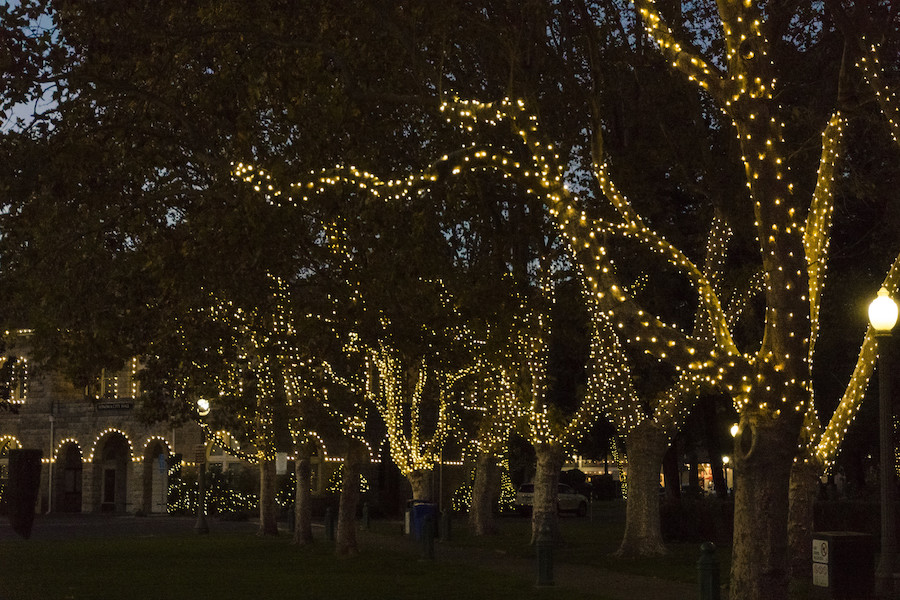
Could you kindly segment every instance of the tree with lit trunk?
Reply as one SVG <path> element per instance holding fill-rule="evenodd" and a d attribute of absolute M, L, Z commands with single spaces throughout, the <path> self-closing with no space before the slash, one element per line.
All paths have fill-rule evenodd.
<path fill-rule="evenodd" d="M 209 294 L 205 305 L 189 312 L 175 323 L 170 332 L 171 339 L 159 339 L 147 361 L 145 383 L 153 392 L 146 400 L 166 403 L 165 412 L 175 414 L 173 402 L 190 406 L 197 397 L 205 397 L 212 402 L 214 423 L 201 422 L 209 439 L 225 450 L 258 466 L 260 486 L 259 501 L 260 535 L 277 535 L 276 474 L 276 451 L 288 451 L 292 444 L 289 430 L 298 428 L 297 418 L 304 391 L 296 385 L 298 365 L 304 365 L 305 356 L 288 301 L 285 281 L 271 276 L 265 305 L 243 307 L 232 301 Z M 237 450 L 219 433 L 223 430 L 246 445 L 247 450 Z M 169 390 L 160 398 L 155 390 Z"/>
<path fill-rule="evenodd" d="M 477 433 L 471 444 L 472 451 L 475 457 L 475 464 L 468 520 L 474 536 L 497 534 L 497 526 L 493 515 L 494 501 L 501 487 L 501 466 L 504 458 L 508 453 L 509 437 L 518 419 L 518 405 L 510 394 L 504 393 L 491 374 L 486 374 L 477 383 L 480 388 L 476 394 L 474 391 L 476 407 L 482 414 Z"/>
<path fill-rule="evenodd" d="M 573 414 L 567 414 L 549 401 L 548 355 L 555 284 L 548 259 L 544 257 L 541 261 L 547 263 L 545 272 L 540 276 L 534 299 L 522 300 L 513 324 L 507 349 L 492 365 L 505 412 L 518 423 L 517 430 L 533 447 L 536 455 L 536 468 L 533 481 L 532 526 L 532 544 L 541 536 L 548 535 L 556 541 L 560 538 L 558 522 L 558 489 L 560 474 L 567 455 L 601 416 L 598 395 L 587 393 L 580 400 Z M 601 369 L 590 378 L 595 382 L 612 381 L 614 375 Z M 614 386 L 608 386 L 606 392 L 617 393 Z M 612 363 L 595 363 L 606 367 Z"/>
<path fill-rule="evenodd" d="M 789 543 L 793 572 L 806 575 L 811 559 L 811 544 L 814 521 L 813 505 L 817 494 L 819 481 L 833 466 L 847 432 L 859 409 L 877 360 L 878 338 L 870 325 L 865 333 L 852 374 L 834 412 L 827 423 L 822 424 L 816 411 L 808 411 L 801 441 L 801 455 L 794 465 L 790 486 Z M 896 93 L 887 83 L 888 77 L 880 61 L 881 41 L 873 41 L 859 30 L 862 26 L 870 30 L 889 26 L 898 14 L 895 9 L 892 16 L 888 6 L 880 7 L 888 13 L 877 16 L 866 12 L 877 7 L 859 4 L 847 10 L 840 1 L 828 1 L 827 5 L 832 16 L 845 37 L 845 61 L 848 54 L 857 56 L 855 67 L 861 75 L 885 120 L 894 145 L 900 148 L 900 107 Z M 894 295 L 900 288 L 900 256 L 899 254 L 880 285 Z M 866 16 L 871 22 L 866 27 L 860 24 Z M 824 256 L 819 258 L 824 272 Z"/>
<path fill-rule="evenodd" d="M 356 516 L 359 503 L 361 474 L 362 468 L 368 458 L 368 449 L 363 442 L 354 438 L 348 438 L 348 448 L 344 458 L 341 494 L 339 506 L 336 539 L 336 554 L 351 555 L 358 553 L 358 548 L 356 532 L 358 527 Z"/>
<path fill-rule="evenodd" d="M 614 219 L 590 214 L 562 182 L 564 167 L 550 145 L 541 140 L 536 117 L 527 113 L 525 103 L 505 101 L 486 106 L 473 102 L 444 105 L 469 123 L 477 121 L 493 125 L 508 119 L 530 153 L 528 159 L 508 148 L 481 148 L 470 158 L 509 172 L 515 165 L 519 177 L 530 178 L 572 245 L 592 293 L 630 344 L 674 366 L 681 378 L 724 391 L 732 397 L 740 418 L 734 449 L 736 481 L 734 546 L 731 579 L 731 598 L 786 598 L 788 575 L 787 552 L 788 484 L 804 420 L 811 404 L 810 354 L 818 333 L 818 316 L 822 287 L 821 260 L 825 258 L 830 231 L 832 177 L 841 142 L 844 117 L 836 111 L 824 127 L 818 176 L 810 202 L 794 191 L 793 177 L 783 161 L 790 149 L 783 135 L 782 110 L 777 102 L 769 42 L 764 31 L 764 15 L 752 3 L 719 3 L 726 53 L 725 67 L 718 67 L 678 41 L 651 1 L 637 3 L 645 26 L 675 68 L 697 83 L 732 121 L 741 146 L 749 196 L 753 209 L 763 275 L 766 317 L 760 348 L 744 353 L 738 348 L 724 304 L 709 278 L 684 253 L 650 228 L 614 184 L 602 151 L 602 131 L 593 131 L 601 152 L 596 152 L 594 169 L 600 189 L 616 213 Z M 710 328 L 711 346 L 697 344 L 678 327 L 665 323 L 639 305 L 632 293 L 618 281 L 607 238 L 629 239 L 668 259 L 691 282 Z"/>
<path fill-rule="evenodd" d="M 409 365 L 397 350 L 386 345 L 366 350 L 366 361 L 372 374 L 368 379 L 366 397 L 376 408 L 386 427 L 392 459 L 411 485 L 413 500 L 432 501 L 432 473 L 439 460 L 444 439 L 449 430 L 450 409 L 449 396 L 454 384 L 468 373 L 464 372 L 446 375 L 436 370 L 431 370 L 423 358 Z M 429 411 L 432 415 L 431 424 L 425 421 Z M 427 403 L 432 403 L 430 410 L 426 411 Z M 430 380 L 434 377 L 436 386 Z"/>
<path fill-rule="evenodd" d="M 589 388 L 599 399 L 600 406 L 625 442 L 628 461 L 626 526 L 617 556 L 652 556 L 666 553 L 661 532 L 659 506 L 659 476 L 664 454 L 703 390 L 701 382 L 683 374 L 667 388 L 654 394 L 652 398 L 646 400 L 639 397 L 632 379 L 634 370 L 609 325 L 603 303 L 596 302 L 587 288 L 586 301 L 591 310 L 594 326 L 591 365 L 606 364 L 600 371 L 605 377 L 593 376 Z M 723 292 L 723 268 L 731 230 L 717 213 L 708 234 L 703 274 L 719 294 Z M 743 288 L 732 294 L 733 300 L 726 309 L 730 322 L 737 322 L 757 286 L 752 278 Z M 714 342 L 709 324 L 702 311 L 698 311 L 691 336 L 692 343 L 698 348 L 711 348 Z"/>
<path fill-rule="evenodd" d="M 293 538 L 293 543 L 300 546 L 306 546 L 313 542 L 312 530 L 311 457 L 313 448 L 310 442 L 301 442 L 298 446 L 295 457 L 295 497 L 294 501 L 295 523 Z"/>

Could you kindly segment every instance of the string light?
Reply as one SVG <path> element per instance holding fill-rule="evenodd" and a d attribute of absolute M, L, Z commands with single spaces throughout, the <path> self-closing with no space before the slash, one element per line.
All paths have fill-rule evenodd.
<path fill-rule="evenodd" d="M 590 362 L 609 379 L 626 378 L 622 360 L 615 358 L 616 348 L 600 341 L 622 334 L 625 342 L 675 366 L 680 380 L 660 402 L 653 418 L 676 420 L 684 397 L 701 385 L 729 391 L 738 411 L 753 410 L 777 419 L 779 415 L 803 412 L 805 439 L 815 442 L 821 429 L 812 399 L 811 368 L 819 327 L 819 315 L 833 208 L 832 181 L 841 146 L 844 117 L 836 111 L 825 127 L 817 183 L 807 211 L 800 203 L 784 160 L 783 124 L 776 116 L 782 109 L 773 101 L 776 82 L 760 18 L 744 18 L 754 10 L 749 3 L 736 10 L 724 24 L 728 72 L 720 71 L 678 43 L 650 0 L 636 1 L 648 33 L 674 66 L 711 95 L 731 119 L 741 146 L 764 269 L 740 297 L 725 309 L 720 303 L 720 268 L 699 268 L 667 240 L 647 226 L 613 182 L 606 162 L 592 165 L 601 190 L 617 214 L 617 219 L 593 218 L 577 208 L 583 202 L 563 184 L 565 165 L 551 145 L 541 142 L 536 115 L 528 114 L 524 101 L 507 99 L 494 103 L 456 99 L 443 103 L 439 109 L 477 140 L 479 127 L 495 127 L 506 122 L 530 157 L 523 161 L 519 149 L 466 144 L 429 171 L 403 179 L 384 181 L 359 169 L 339 167 L 292 184 L 290 188 L 323 191 L 335 182 L 365 190 L 377 197 L 398 199 L 419 194 L 443 172 L 454 174 L 478 170 L 494 170 L 521 183 L 542 201 L 558 225 L 580 269 L 591 308 L 595 344 Z M 665 258 L 693 283 L 703 312 L 692 335 L 641 310 L 626 287 L 617 281 L 615 266 L 601 241 L 610 236 L 632 239 Z M 777 355 L 766 346 L 756 353 L 741 353 L 730 334 L 752 292 L 767 294 L 766 340 L 781 348 Z M 864 344 L 856 373 L 832 421 L 817 444 L 819 452 L 831 453 L 838 445 L 836 431 L 843 430 L 859 402 L 871 350 Z M 276 204 L 286 194 L 274 186 L 268 173 L 240 164 L 235 172 Z M 617 386 L 621 399 L 611 401 L 609 413 L 624 432 L 644 418 L 623 409 L 634 401 L 627 387 Z M 533 439 L 559 440 L 559 434 L 552 434 L 547 412 L 533 400 L 527 418 Z M 541 398 L 540 341 L 531 340 L 523 365 L 532 378 L 530 398 Z M 708 243 L 726 245 L 727 237 L 713 232 Z M 502 385 L 511 380 L 510 372 L 497 378 Z M 895 96 L 880 94 L 887 106 Z M 875 61 L 860 61 L 864 71 Z M 595 388 L 605 378 L 592 376 Z M 598 397 L 611 395 L 609 390 L 595 392 Z M 707 249 L 707 256 L 724 255 Z"/>

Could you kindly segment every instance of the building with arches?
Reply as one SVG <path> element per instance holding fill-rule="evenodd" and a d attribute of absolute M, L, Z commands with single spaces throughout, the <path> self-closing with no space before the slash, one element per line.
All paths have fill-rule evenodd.
<path fill-rule="evenodd" d="M 8 451 L 17 448 L 40 449 L 43 457 L 38 512 L 168 513 L 169 464 L 174 457 L 182 456 L 182 466 L 196 467 L 197 448 L 202 447 L 208 466 L 219 467 L 221 473 L 239 469 L 255 471 L 248 477 L 258 492 L 257 466 L 241 458 L 248 453 L 227 432 L 211 432 L 205 445 L 202 428 L 193 422 L 174 428 L 166 423 L 146 424 L 137 417 L 140 391 L 137 380 L 138 360 L 131 360 L 122 371 L 104 371 L 90 388 L 78 388 L 60 374 L 44 369 L 33 369 L 27 353 L 27 330 L 10 336 L 17 342 L 0 355 L 0 401 L 7 409 L 0 409 L 0 508 L 2 512 L 2 486 L 7 476 Z M 408 485 L 390 459 L 387 438 L 381 435 L 377 442 L 366 442 L 369 458 L 364 477 L 372 484 L 372 498 L 388 512 L 401 512 L 409 496 Z M 314 447 L 311 462 L 313 496 L 329 502 L 329 480 L 342 464 L 346 445 L 342 439 L 308 432 Z M 465 477 L 458 461 L 439 466 L 435 473 L 434 496 L 448 503 L 451 493 Z M 293 471 L 293 457 L 281 455 L 283 473 Z"/>
<path fill-rule="evenodd" d="M 190 453 L 201 439 L 199 427 L 192 425 L 174 429 L 164 423 L 148 425 L 136 418 L 138 388 L 135 376 L 137 361 L 131 361 L 123 371 L 103 373 L 96 385 L 89 389 L 79 389 L 58 374 L 44 370 L 34 373 L 27 358 L 27 330 L 15 336 L 17 343 L 0 358 L 0 385 L 7 410 L 0 410 L 0 480 L 5 479 L 9 449 L 32 448 L 42 450 L 42 469 L 39 511 L 66 512 L 166 513 L 167 506 L 168 466 L 170 457 L 177 452 Z"/>

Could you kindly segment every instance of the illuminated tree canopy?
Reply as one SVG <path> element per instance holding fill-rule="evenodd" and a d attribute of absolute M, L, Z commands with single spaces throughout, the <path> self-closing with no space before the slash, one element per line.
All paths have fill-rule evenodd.
<path fill-rule="evenodd" d="M 898 146 L 896 10 L 888 2 L 789 4 L 773 2 L 449 1 L 438 12 L 415 2 L 354 1 L 335 6 L 233 0 L 172 5 L 25 0 L 3 8 L 2 105 L 7 124 L 0 140 L 0 295 L 10 327 L 30 320 L 43 355 L 75 374 L 161 348 L 174 323 L 203 332 L 190 318 L 218 306 L 242 307 L 241 319 L 210 318 L 231 331 L 219 339 L 236 360 L 289 330 L 273 322 L 270 282 L 285 281 L 293 321 L 322 323 L 333 344 L 263 353 L 253 372 L 271 397 L 305 389 L 322 402 L 323 380 L 346 385 L 351 410 L 358 400 L 375 410 L 340 414 L 338 422 L 356 427 L 379 412 L 403 470 L 429 465 L 446 436 L 476 437 L 451 418 L 466 387 L 481 381 L 504 418 L 483 424 L 482 445 L 489 448 L 514 425 L 548 455 L 546 470 L 557 470 L 558 455 L 604 415 L 626 436 L 654 428 L 661 447 L 677 428 L 698 389 L 725 393 L 741 418 L 734 454 L 738 483 L 732 587 L 750 598 L 784 598 L 788 480 L 792 470 L 818 474 L 831 467 L 865 392 L 877 349 L 872 333 L 862 334 L 847 382 L 825 399 L 815 387 L 817 360 L 829 346 L 829 278 L 837 233 L 871 194 L 881 197 L 897 174 L 879 139 L 859 140 L 860 121 Z M 579 280 L 591 338 L 587 385 L 578 407 L 549 403 L 547 361 L 555 294 L 563 277 Z M 852 280 L 896 292 L 899 274 L 893 246 Z M 637 354 L 672 384 L 668 392 L 641 399 L 627 364 Z M 223 360 L 210 367 L 209 385 L 241 389 Z M 407 427 L 416 412 L 434 417 L 428 432 Z M 311 281 L 318 288 L 306 296 L 297 290 Z"/>

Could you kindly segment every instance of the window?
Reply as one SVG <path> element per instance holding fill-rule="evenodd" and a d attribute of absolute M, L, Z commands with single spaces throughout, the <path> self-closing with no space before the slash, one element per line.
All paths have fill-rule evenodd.
<path fill-rule="evenodd" d="M 132 399 L 136 398 L 139 394 L 139 383 L 136 376 L 139 364 L 137 359 L 135 358 L 128 362 L 124 368 L 118 371 L 103 369 L 97 381 L 96 394 L 97 400 L 109 400 Z"/>
<path fill-rule="evenodd" d="M 5 357 L 0 357 L 0 402 L 8 402 L 11 404 L 22 404 L 26 401 L 28 384 L 27 377 L 27 359 L 23 357 L 18 357 L 9 356 Z"/>

